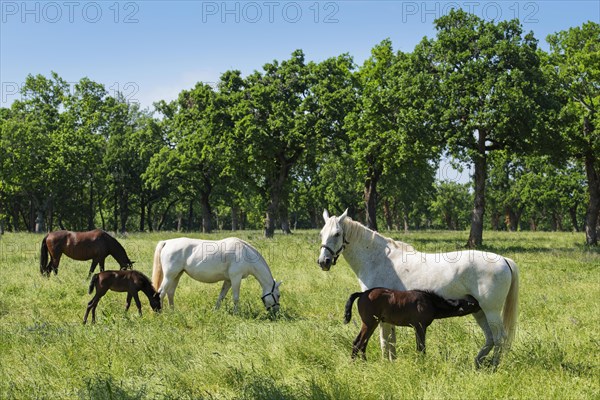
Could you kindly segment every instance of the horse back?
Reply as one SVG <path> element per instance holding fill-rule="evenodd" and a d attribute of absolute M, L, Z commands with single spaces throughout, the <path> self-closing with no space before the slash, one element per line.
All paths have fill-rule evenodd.
<path fill-rule="evenodd" d="M 65 231 L 64 254 L 76 260 L 84 260 L 104 258 L 109 254 L 109 242 L 105 236 L 109 235 L 101 229 L 95 229 L 95 230 L 83 232 L 77 232 Z"/>

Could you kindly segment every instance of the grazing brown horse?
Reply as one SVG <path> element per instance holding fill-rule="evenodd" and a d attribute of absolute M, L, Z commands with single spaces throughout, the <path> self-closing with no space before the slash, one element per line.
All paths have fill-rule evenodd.
<path fill-rule="evenodd" d="M 345 307 L 345 324 L 351 321 L 352 305 L 358 297 L 358 310 L 362 320 L 362 328 L 353 343 L 352 358 L 355 358 L 358 352 L 362 352 L 362 358 L 366 359 L 365 352 L 368 341 L 378 324 L 382 322 L 398 326 L 412 326 L 415 330 L 417 346 L 417 350 L 425 354 L 425 344 L 426 330 L 433 320 L 457 316 L 462 316 L 479 311 L 480 307 L 476 299 L 470 296 L 465 299 L 452 300 L 444 298 L 430 291 L 415 290 L 403 291 L 392 290 L 378 287 L 362 292 L 353 293 L 349 298 Z"/>
<path fill-rule="evenodd" d="M 90 295 L 93 291 L 95 287 L 96 293 L 92 300 L 88 303 L 83 322 L 85 324 L 91 309 L 92 313 L 92 323 L 96 322 L 95 311 L 100 299 L 110 290 L 118 292 L 127 292 L 126 312 L 129 309 L 132 297 L 135 301 L 140 315 L 142 315 L 141 304 L 138 295 L 138 291 L 143 291 L 149 299 L 150 305 L 154 311 L 161 311 L 161 303 L 159 293 L 155 291 L 149 278 L 140 272 L 133 270 L 108 270 L 94 275 L 90 283 L 89 290 Z"/>
<path fill-rule="evenodd" d="M 97 265 L 100 264 L 100 271 L 104 271 L 104 264 L 106 257 L 112 255 L 119 264 L 121 269 L 132 268 L 134 262 L 130 260 L 123 246 L 113 237 L 101 229 L 84 232 L 73 232 L 64 230 L 51 232 L 42 239 L 40 258 L 40 271 L 42 275 L 49 276 L 52 270 L 57 274 L 61 256 L 64 254 L 73 259 L 82 261 L 91 259 L 92 262 L 88 277 L 93 273 Z M 50 256 L 50 261 L 48 261 L 48 253 Z"/>

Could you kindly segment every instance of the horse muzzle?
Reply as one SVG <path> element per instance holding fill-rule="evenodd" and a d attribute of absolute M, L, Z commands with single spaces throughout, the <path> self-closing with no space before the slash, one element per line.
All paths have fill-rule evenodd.
<path fill-rule="evenodd" d="M 317 262 L 322 270 L 324 271 L 328 271 L 330 270 L 332 265 L 333 265 L 332 260 L 331 258 L 327 257 L 326 257 L 323 259 L 320 258 Z"/>

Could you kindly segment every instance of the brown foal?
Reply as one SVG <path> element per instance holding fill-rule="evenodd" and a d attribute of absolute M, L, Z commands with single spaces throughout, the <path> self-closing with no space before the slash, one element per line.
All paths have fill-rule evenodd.
<path fill-rule="evenodd" d="M 399 326 L 412 326 L 415 330 L 417 346 L 417 350 L 425 353 L 425 344 L 426 330 L 433 320 L 470 314 L 480 310 L 477 300 L 470 296 L 465 299 L 452 300 L 444 298 L 432 292 L 419 290 L 399 291 L 382 288 L 373 288 L 363 292 L 353 293 L 348 299 L 345 309 L 345 324 L 351 320 L 352 306 L 354 302 L 358 297 L 358 310 L 362 320 L 362 328 L 353 343 L 352 358 L 355 358 L 358 352 L 362 352 L 362 358 L 366 359 L 365 351 L 368 341 L 378 324 L 382 322 Z"/>
<path fill-rule="evenodd" d="M 94 287 L 96 290 L 96 294 L 88 304 L 83 321 L 84 325 L 87 321 L 90 310 L 92 311 L 92 323 L 96 323 L 95 313 L 98 303 L 103 296 L 110 290 L 118 292 L 127 292 L 126 312 L 129 309 L 132 297 L 135 301 L 140 315 L 142 315 L 141 304 L 138 295 L 138 291 L 143 291 L 149 299 L 150 305 L 154 311 L 161 311 L 161 305 L 159 292 L 155 291 L 149 278 L 140 272 L 135 270 L 109 270 L 95 274 L 92 278 L 89 288 L 89 294 L 93 293 Z"/>

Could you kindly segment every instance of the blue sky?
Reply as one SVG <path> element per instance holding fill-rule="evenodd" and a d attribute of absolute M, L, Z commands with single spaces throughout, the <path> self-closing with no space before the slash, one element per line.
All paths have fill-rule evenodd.
<path fill-rule="evenodd" d="M 587 20 L 600 21 L 600 1 L 289 1 L 67 1 L 12 1 L 0 0 L 0 77 L 1 87 L 0 106 L 7 107 L 19 96 L 15 91 L 29 73 L 47 75 L 53 70 L 69 82 L 75 82 L 85 76 L 104 84 L 109 91 L 121 90 L 129 100 L 139 102 L 144 108 L 161 99 L 172 100 L 182 90 L 192 87 L 197 81 L 214 82 L 227 69 L 238 69 L 247 74 L 274 59 L 286 59 L 294 49 L 303 49 L 308 60 L 319 60 L 349 52 L 360 65 L 368 56 L 372 46 L 389 36 L 398 50 L 409 51 L 425 36 L 434 37 L 433 20 L 453 7 L 459 6 L 487 19 L 508 19 L 519 17 L 527 31 L 532 30 L 545 48 L 545 37 L 550 33 L 580 25 Z"/>

